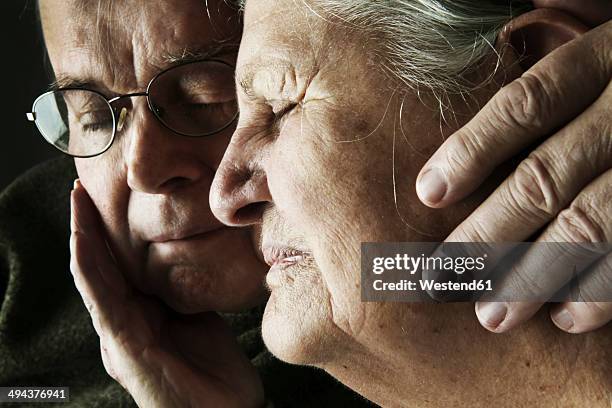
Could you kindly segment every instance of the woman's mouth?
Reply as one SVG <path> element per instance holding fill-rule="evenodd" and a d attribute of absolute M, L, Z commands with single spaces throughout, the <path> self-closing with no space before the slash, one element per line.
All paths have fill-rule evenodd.
<path fill-rule="evenodd" d="M 313 258 L 311 252 L 284 245 L 262 245 L 262 250 L 265 262 L 271 267 L 266 276 L 266 282 L 267 286 L 271 291 L 275 288 L 293 284 L 295 278 L 303 273 L 304 269 L 299 267 L 304 265 Z"/>
<path fill-rule="evenodd" d="M 301 262 L 311 253 L 288 246 L 278 245 L 266 245 L 268 244 L 262 246 L 262 250 L 265 262 L 271 267 L 283 268 L 297 264 Z"/>

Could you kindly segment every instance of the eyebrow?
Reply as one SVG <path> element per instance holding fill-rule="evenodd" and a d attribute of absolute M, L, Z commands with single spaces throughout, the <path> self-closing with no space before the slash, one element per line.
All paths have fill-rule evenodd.
<path fill-rule="evenodd" d="M 247 98 L 247 99 L 252 100 L 256 99 L 252 85 L 253 78 L 255 74 L 253 67 L 248 67 L 251 69 L 245 71 L 243 70 L 240 74 L 236 73 L 237 78 L 237 82 L 240 88 Z"/>
<path fill-rule="evenodd" d="M 172 53 L 168 53 L 163 56 L 163 63 L 171 65 L 178 65 L 183 63 L 187 63 L 205 59 L 212 59 L 239 52 L 238 51 L 239 45 L 238 43 L 224 43 L 197 49 L 193 49 L 185 48 L 177 52 Z"/>
<path fill-rule="evenodd" d="M 248 100 L 255 101 L 259 99 L 253 85 L 253 81 L 258 73 L 266 71 L 270 71 L 281 68 L 286 70 L 288 66 L 293 66 L 285 60 L 275 59 L 265 59 L 257 58 L 252 62 L 243 64 L 238 71 L 237 69 L 235 75 L 238 87 L 244 94 Z M 281 87 L 282 89 L 284 86 L 284 78 Z"/>
<path fill-rule="evenodd" d="M 100 89 L 100 85 L 96 82 L 86 78 L 75 77 L 70 75 L 65 75 L 61 74 L 57 76 L 56 80 L 49 85 L 48 88 L 49 91 L 55 91 L 60 89 L 69 88 L 86 89 L 90 89 L 95 90 Z"/>
<path fill-rule="evenodd" d="M 165 54 L 161 59 L 162 62 L 160 71 L 164 70 L 176 65 L 202 60 L 218 58 L 238 52 L 239 43 L 224 43 L 198 48 L 190 48 L 186 47 L 179 51 Z M 86 77 L 82 77 L 66 74 L 58 74 L 55 81 L 48 86 L 48 91 L 54 91 L 67 88 L 87 89 L 101 91 L 107 88 L 98 81 Z"/>
<path fill-rule="evenodd" d="M 258 99 L 258 98 L 254 89 L 253 84 L 254 79 L 257 73 L 274 67 L 274 64 L 269 61 L 263 61 L 259 58 L 254 61 L 243 65 L 240 70 L 236 70 L 235 76 L 238 87 L 244 94 L 248 100 L 254 101 Z"/>

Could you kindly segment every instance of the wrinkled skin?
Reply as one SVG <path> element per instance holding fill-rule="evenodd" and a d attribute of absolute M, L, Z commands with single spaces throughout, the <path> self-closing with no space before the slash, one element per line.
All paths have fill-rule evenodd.
<path fill-rule="evenodd" d="M 189 138 L 176 135 L 161 125 L 147 107 L 144 97 L 133 98 L 127 125 L 117 136 L 110 150 L 95 158 L 75 160 L 79 178 L 72 195 L 71 236 L 71 271 L 100 340 L 102 360 L 108 373 L 128 391 L 140 407 L 218 406 L 229 407 L 258 407 L 264 404 L 263 388 L 257 371 L 239 347 L 233 334 L 221 318 L 211 311 L 240 310 L 258 303 L 264 298 L 263 265 L 256 256 L 250 230 L 227 228 L 213 217 L 206 200 L 214 174 L 233 129 L 205 138 Z M 217 52 L 216 57 L 232 64 L 236 55 L 236 37 L 240 33 L 235 11 L 226 7 L 224 1 L 208 1 L 210 15 L 199 0 L 181 2 L 180 9 L 171 1 L 140 1 L 100 2 L 100 10 L 87 1 L 82 8 L 77 1 L 60 2 L 45 0 L 41 2 L 41 14 L 46 42 L 54 71 L 60 84 L 75 80 L 110 97 L 144 90 L 152 77 L 172 64 L 169 55 L 179 59 L 192 54 Z M 232 93 L 235 85 L 230 81 L 226 85 Z"/>
<path fill-rule="evenodd" d="M 162 126 L 148 109 L 145 97 L 131 98 L 132 106 L 125 129 L 119 132 L 110 150 L 95 158 L 75 160 L 80 179 L 100 213 L 114 254 L 138 290 L 160 297 L 175 310 L 190 313 L 212 310 L 239 310 L 259 303 L 263 298 L 262 278 L 264 270 L 253 249 L 250 230 L 225 228 L 212 214 L 206 201 L 214 174 L 233 129 L 205 138 L 180 137 Z M 54 71 L 60 83 L 75 79 L 109 97 L 144 90 L 154 75 L 171 65 L 167 57 L 217 50 L 217 58 L 234 63 L 240 31 L 236 13 L 222 2 L 209 2 L 210 20 L 201 1 L 189 1 L 179 7 L 168 1 L 124 2 L 107 10 L 104 2 L 97 22 L 96 7 L 81 7 L 73 0 L 64 2 L 42 1 L 41 12 L 46 43 Z"/>
<path fill-rule="evenodd" d="M 228 225 L 262 224 L 262 249 L 272 267 L 266 279 L 271 291 L 262 326 L 264 340 L 271 351 L 284 361 L 321 367 L 368 398 L 384 406 L 487 406 L 481 396 L 513 395 L 507 404 L 553 406 L 558 395 L 538 392 L 554 383 L 566 384 L 561 393 L 567 400 L 599 406 L 605 400 L 609 370 L 599 359 L 611 343 L 605 332 L 572 339 L 563 336 L 539 315 L 522 330 L 503 338 L 486 333 L 477 323 L 469 304 L 444 305 L 369 303 L 360 302 L 360 243 L 371 241 L 421 241 L 442 239 L 487 195 L 484 189 L 458 204 L 440 211 L 420 205 L 413 186 L 420 168 L 447 135 L 457 129 L 445 124 L 440 135 L 440 120 L 411 92 L 392 92 L 396 85 L 376 67 L 378 60 L 360 34 L 320 18 L 307 7 L 296 7 L 293 1 L 261 1 L 247 3 L 244 35 L 236 67 L 241 117 L 211 189 L 211 206 L 215 214 Z M 550 351 L 557 344 L 567 350 L 585 349 L 578 361 L 571 352 L 550 357 Z M 474 95 L 482 104 L 493 95 L 499 85 L 494 84 Z M 456 111 L 464 124 L 475 112 L 465 105 Z M 500 354 L 500 360 L 486 359 L 483 351 Z M 586 380 L 592 392 L 580 390 Z M 510 79 L 520 73 L 509 71 Z M 527 369 L 533 363 L 538 370 Z"/>

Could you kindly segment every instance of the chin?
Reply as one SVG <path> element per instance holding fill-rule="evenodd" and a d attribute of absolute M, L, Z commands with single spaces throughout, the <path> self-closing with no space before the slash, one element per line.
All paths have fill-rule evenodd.
<path fill-rule="evenodd" d="M 331 320 L 331 311 L 327 293 L 322 286 L 318 273 L 314 276 L 303 273 L 277 286 L 271 287 L 271 294 L 266 305 L 262 323 L 262 335 L 264 342 L 271 353 L 281 360 L 292 364 L 320 366 L 330 358 L 330 351 L 335 349 L 336 345 L 332 338 L 334 330 Z"/>
<path fill-rule="evenodd" d="M 260 263 L 252 265 L 239 265 L 241 274 L 237 274 L 229 264 L 227 268 L 215 273 L 210 269 L 188 266 L 174 267 L 168 274 L 168 280 L 160 295 L 166 304 L 179 313 L 188 314 L 200 313 L 209 311 L 226 312 L 230 313 L 244 311 L 261 304 L 265 301 L 267 294 L 264 286 L 262 269 Z M 249 270 L 250 274 L 244 275 L 245 269 Z M 236 276 L 242 276 L 242 279 L 236 279 Z"/>

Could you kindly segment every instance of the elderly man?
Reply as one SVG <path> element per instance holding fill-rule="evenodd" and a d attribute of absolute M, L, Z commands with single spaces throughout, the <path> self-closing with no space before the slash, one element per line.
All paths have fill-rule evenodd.
<path fill-rule="evenodd" d="M 313 370 L 289 370 L 266 353 L 259 336 L 260 311 L 226 315 L 234 333 L 215 315 L 199 314 L 208 311 L 234 312 L 252 308 L 264 300 L 264 265 L 255 254 L 251 230 L 225 227 L 213 217 L 208 204 L 209 187 L 231 135 L 237 114 L 233 70 L 241 30 L 236 10 L 222 1 L 93 2 L 80 0 L 60 1 L 44 0 L 39 5 L 45 40 L 56 81 L 51 91 L 39 97 L 30 116 L 46 139 L 75 159 L 77 173 L 98 210 L 108 245 L 133 286 L 131 308 L 113 311 L 127 325 L 117 330 L 140 328 L 142 338 L 164 336 L 177 354 L 208 353 L 217 358 L 209 374 L 214 377 L 231 368 L 232 357 L 241 371 L 235 384 L 244 384 L 244 394 L 219 387 L 211 392 L 220 407 L 235 401 L 254 406 L 263 403 L 264 386 L 268 397 L 282 404 L 295 397 L 308 406 L 323 398 L 331 406 L 353 402 L 355 396 Z M 50 238 L 43 248 L 32 248 L 21 254 L 14 244 L 6 247 L 4 269 L 12 268 L 2 312 L 2 369 L 0 382 L 4 385 L 63 385 L 73 387 L 71 401 L 81 407 L 99 400 L 101 405 L 115 406 L 130 400 L 106 379 L 94 346 L 98 342 L 72 289 L 65 254 L 65 198 L 75 176 L 67 162 L 39 171 L 34 216 L 43 209 L 61 215 L 51 230 L 32 230 Z M 16 223 L 21 198 L 4 201 L 2 215 Z M 171 361 L 177 356 L 168 354 L 148 361 L 152 364 Z M 128 375 L 140 380 L 148 371 L 139 366 Z M 155 402 L 144 395 L 133 395 L 141 405 L 150 406 Z M 147 323 L 131 318 L 146 309 Z M 155 333 L 148 333 L 144 324 L 153 322 Z M 33 325 L 33 317 L 41 314 L 40 325 Z M 261 371 L 261 381 L 247 354 Z M 91 313 L 99 306 L 85 302 Z M 245 356 L 233 337 L 237 333 Z M 117 341 L 117 348 L 134 343 Z M 44 280 L 46 287 L 38 287 L 36 279 Z M 44 253 L 49 257 L 32 266 Z M 102 339 L 103 357 L 108 343 Z M 20 189 L 32 189 L 23 181 Z M 35 228 L 49 221 L 37 221 Z"/>
<path fill-rule="evenodd" d="M 111 268 L 121 267 L 128 280 L 107 282 L 103 273 L 92 280 L 77 273 L 75 279 L 101 337 L 102 355 L 107 371 L 121 382 L 141 405 L 150 406 L 207 400 L 210 405 L 258 405 L 264 401 L 260 377 L 269 398 L 282 406 L 299 403 L 305 406 L 338 405 L 351 398 L 338 388 L 326 384 L 309 371 L 294 372 L 271 361 L 258 342 L 256 313 L 230 316 L 235 329 L 244 332 L 240 339 L 262 376 L 258 376 L 236 345 L 222 321 L 205 310 L 234 311 L 256 304 L 263 298 L 262 277 L 264 272 L 253 251 L 251 232 L 225 228 L 214 220 L 206 202 L 212 178 L 229 139 L 236 114 L 231 71 L 239 33 L 235 12 L 220 1 L 207 3 L 206 9 L 201 1 L 124 3 L 98 2 L 94 8 L 86 1 L 51 2 L 42 1 L 41 10 L 46 42 L 57 80 L 55 92 L 38 100 L 40 110 L 33 117 L 43 134 L 57 147 L 75 157 L 79 179 L 73 198 L 75 217 L 72 252 L 81 261 L 72 268 L 96 270 L 102 262 Z M 73 360 L 84 360 L 83 345 L 91 344 L 91 331 L 84 338 L 56 346 L 59 353 L 71 349 Z M 184 382 L 194 370 L 180 358 L 187 355 L 207 381 Z M 25 373 L 5 376 L 4 382 L 14 384 L 41 380 Z M 114 253 L 111 260 L 91 256 L 107 244 Z M 149 390 L 161 386 L 174 391 L 162 398 Z M 62 119 L 51 126 L 43 120 L 45 111 Z M 168 377 L 157 377 L 159 366 L 173 367 Z M 47 367 L 57 367 L 57 355 L 46 360 Z M 70 366 L 62 378 L 71 386 Z M 72 303 L 65 308 L 81 317 Z M 60 312 L 49 312 L 49 317 L 60 319 Z M 177 315 L 175 311 L 193 314 L 189 317 Z M 80 115 L 67 115 L 78 107 Z M 144 14 L 132 11 L 146 6 Z M 29 306 L 39 308 L 43 304 L 32 302 Z M 59 261 L 54 268 L 64 273 Z M 89 242 L 79 237 L 94 236 Z M 106 240 L 95 240 L 105 234 Z"/>

